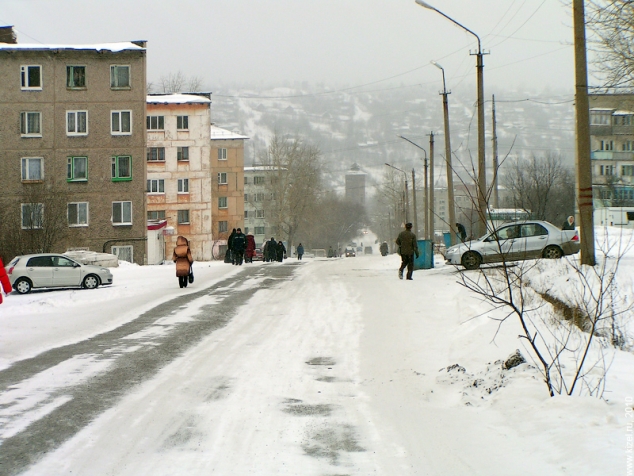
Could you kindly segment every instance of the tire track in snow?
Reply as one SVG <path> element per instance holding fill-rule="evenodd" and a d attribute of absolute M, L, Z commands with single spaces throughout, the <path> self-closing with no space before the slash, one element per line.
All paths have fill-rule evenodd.
<path fill-rule="evenodd" d="M 47 453 L 53 451 L 93 421 L 97 416 L 113 406 L 134 387 L 154 377 L 162 368 L 216 330 L 225 326 L 239 310 L 258 290 L 273 287 L 281 280 L 291 279 L 297 265 L 246 267 L 241 273 L 200 291 L 175 298 L 142 314 L 137 318 L 113 330 L 76 343 L 49 350 L 34 357 L 17 362 L 0 373 L 0 432 L 9 424 L 30 417 L 33 421 L 22 422 L 22 428 L 0 442 L 0 475 L 11 475 L 20 473 Z M 47 393 L 34 407 L 17 411 L 19 403 L 29 398 L 29 380 L 51 380 L 50 372 L 55 368 L 77 358 L 102 362 L 102 368 L 68 387 L 35 389 Z M 188 319 L 183 319 L 170 326 L 162 322 L 194 305 L 199 307 Z M 41 411 L 49 405 L 49 412 Z"/>

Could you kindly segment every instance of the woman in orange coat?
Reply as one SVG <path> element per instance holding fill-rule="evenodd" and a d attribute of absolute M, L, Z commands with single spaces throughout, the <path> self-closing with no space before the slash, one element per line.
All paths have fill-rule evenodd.
<path fill-rule="evenodd" d="M 2 260 L 0 258 L 0 285 L 6 294 L 8 294 L 12 291 L 12 287 L 9 279 L 3 264 Z M 0 290 L 0 303 L 4 302 L 3 301 L 2 293 Z"/>
<path fill-rule="evenodd" d="M 182 288 L 187 286 L 189 277 L 191 273 L 191 266 L 194 261 L 189 246 L 188 240 L 182 236 L 178 236 L 172 258 L 176 265 L 176 275 L 179 280 L 179 286 Z"/>

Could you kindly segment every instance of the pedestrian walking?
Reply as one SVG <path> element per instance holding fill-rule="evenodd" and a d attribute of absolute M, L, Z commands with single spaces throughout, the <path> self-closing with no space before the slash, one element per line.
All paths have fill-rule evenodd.
<path fill-rule="evenodd" d="M 229 254 L 231 258 L 231 263 L 235 265 L 235 259 L 233 255 L 233 243 L 236 233 L 236 228 L 233 228 L 232 232 L 229 237 L 227 242 Z"/>
<path fill-rule="evenodd" d="M 300 242 L 296 250 L 298 260 L 302 260 L 302 257 L 304 253 L 304 248 L 302 244 Z"/>
<path fill-rule="evenodd" d="M 174 250 L 172 259 L 176 264 L 176 275 L 179 280 L 179 284 L 180 288 L 187 287 L 188 282 L 193 282 L 192 265 L 194 261 L 190 249 L 188 240 L 183 236 L 178 236 Z"/>
<path fill-rule="evenodd" d="M 12 291 L 12 287 L 10 281 L 3 264 L 1 257 L 0 260 L 0 282 L 3 292 L 8 295 Z M 3 301 L 2 291 L 0 292 L 0 305 Z"/>
<path fill-rule="evenodd" d="M 247 263 L 252 263 L 256 248 L 254 236 L 250 234 L 247 234 L 246 237 L 245 261 Z"/>
<path fill-rule="evenodd" d="M 460 223 L 456 223 L 456 227 L 461 241 L 464 242 L 465 242 L 467 235 L 465 227 Z"/>
<path fill-rule="evenodd" d="M 277 243 L 274 238 L 275 237 L 271 237 L 271 238 L 267 243 L 267 253 L 268 257 L 267 261 L 272 262 L 277 260 Z"/>
<path fill-rule="evenodd" d="M 246 248 L 246 236 L 242 233 L 241 228 L 237 228 L 237 231 L 233 239 L 232 245 L 232 249 L 234 257 L 233 265 L 242 265 Z"/>
<path fill-rule="evenodd" d="M 399 252 L 401 256 L 402 262 L 398 273 L 399 279 L 403 279 L 403 273 L 405 268 L 407 267 L 407 273 L 406 280 L 413 280 L 414 256 L 419 257 L 419 253 L 416 236 L 412 231 L 412 223 L 406 223 L 405 228 L 398 236 L 395 243 L 399 246 Z"/>
<path fill-rule="evenodd" d="M 278 241 L 277 246 L 277 261 L 282 262 L 286 257 L 286 249 L 282 241 Z"/>

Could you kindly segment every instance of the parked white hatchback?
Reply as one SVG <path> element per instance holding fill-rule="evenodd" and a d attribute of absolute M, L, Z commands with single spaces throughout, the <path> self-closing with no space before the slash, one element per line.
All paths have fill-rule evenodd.
<path fill-rule="evenodd" d="M 446 264 L 461 265 L 469 270 L 478 269 L 482 263 L 508 262 L 531 259 L 547 258 L 556 259 L 566 255 L 578 253 L 580 248 L 579 233 L 575 230 L 563 230 L 546 221 L 523 221 L 501 225 L 494 231 L 488 233 L 479 239 L 459 244 L 449 248 L 445 251 Z"/>
<path fill-rule="evenodd" d="M 89 289 L 94 289 L 101 285 L 113 284 L 113 275 L 106 267 L 82 264 L 66 256 L 58 254 L 45 253 L 19 256 L 13 259 L 5 269 L 14 290 L 21 294 L 25 294 L 36 288 L 50 288 L 81 287 Z"/>

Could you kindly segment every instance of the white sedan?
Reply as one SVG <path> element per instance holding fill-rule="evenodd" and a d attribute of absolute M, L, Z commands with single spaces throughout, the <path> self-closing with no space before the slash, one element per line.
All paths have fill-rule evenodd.
<path fill-rule="evenodd" d="M 107 268 L 100 266 L 86 265 L 78 262 L 64 255 L 45 253 L 40 254 L 17 256 L 5 268 L 12 286 L 14 290 L 21 294 L 29 293 L 33 288 L 48 288 L 81 287 L 89 289 L 93 289 L 101 285 L 113 284 L 113 275 Z"/>
<path fill-rule="evenodd" d="M 562 230 L 548 222 L 542 221 L 523 221 L 506 224 L 476 240 L 459 244 L 447 249 L 445 253 L 446 264 L 460 265 L 470 270 L 479 268 L 482 263 L 506 262 L 530 259 L 547 258 L 556 259 L 579 252 L 580 246 L 579 235 L 576 230 Z"/>

